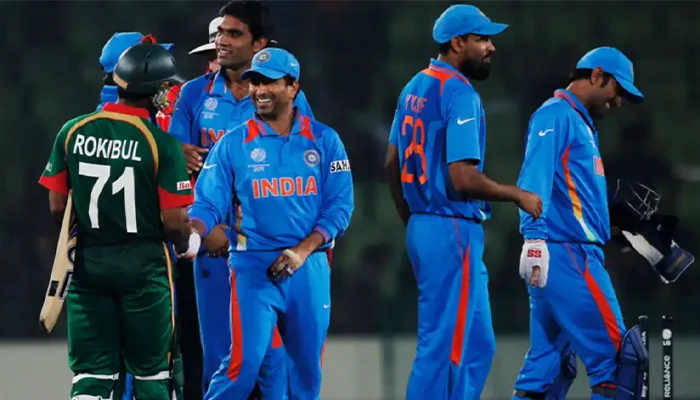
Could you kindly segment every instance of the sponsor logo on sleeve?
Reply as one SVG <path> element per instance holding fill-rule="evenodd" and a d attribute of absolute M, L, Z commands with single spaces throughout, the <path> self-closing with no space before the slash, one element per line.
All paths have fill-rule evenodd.
<path fill-rule="evenodd" d="M 330 173 L 343 172 L 351 171 L 349 160 L 345 159 L 343 160 L 336 160 L 331 162 L 330 165 Z"/>
<path fill-rule="evenodd" d="M 177 189 L 178 191 L 189 190 L 192 188 L 191 183 L 188 179 L 187 181 L 181 181 L 177 182 Z"/>

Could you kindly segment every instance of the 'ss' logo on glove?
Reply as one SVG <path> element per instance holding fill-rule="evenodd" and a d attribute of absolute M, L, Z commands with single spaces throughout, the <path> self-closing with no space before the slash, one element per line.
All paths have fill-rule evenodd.
<path fill-rule="evenodd" d="M 549 264 L 549 253 L 545 240 L 526 240 L 523 245 L 520 260 L 519 272 L 521 277 L 533 287 L 538 287 L 543 288 L 547 283 Z"/>

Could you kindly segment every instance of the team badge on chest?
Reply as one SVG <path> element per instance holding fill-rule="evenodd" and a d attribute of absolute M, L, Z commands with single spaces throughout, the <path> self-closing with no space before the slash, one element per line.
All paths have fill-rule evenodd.
<path fill-rule="evenodd" d="M 304 160 L 306 164 L 312 167 L 313 167 L 319 164 L 320 160 L 320 156 L 318 152 L 313 149 L 311 149 L 304 152 Z"/>
<path fill-rule="evenodd" d="M 210 111 L 214 111 L 217 107 L 218 105 L 218 101 L 214 98 L 210 97 L 205 101 L 204 106 L 205 108 Z"/>
<path fill-rule="evenodd" d="M 255 148 L 255 149 L 251 151 L 250 155 L 252 160 L 258 163 L 259 163 L 263 162 L 266 158 L 266 152 L 264 149 L 260 148 Z"/>

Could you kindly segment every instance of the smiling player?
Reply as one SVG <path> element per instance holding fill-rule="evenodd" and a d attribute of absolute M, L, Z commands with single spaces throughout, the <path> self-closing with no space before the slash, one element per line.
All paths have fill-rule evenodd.
<path fill-rule="evenodd" d="M 231 320 L 233 337 L 231 351 L 213 378 L 206 400 L 244 400 L 253 388 L 272 336 L 273 328 L 279 319 L 280 332 L 290 359 L 289 383 L 290 399 L 315 400 L 319 398 L 321 385 L 321 360 L 330 317 L 330 269 L 325 250 L 347 229 L 354 206 L 352 177 L 345 149 L 337 133 L 329 127 L 302 115 L 293 106 L 293 100 L 299 93 L 299 62 L 283 49 L 266 49 L 256 54 L 251 67 L 242 77 L 250 80 L 250 93 L 257 110 L 256 116 L 223 137 L 210 154 L 195 186 L 196 201 L 190 210 L 194 228 L 202 235 L 205 248 L 212 228 L 226 219 L 234 205 L 238 217 L 230 250 L 231 280 Z"/>

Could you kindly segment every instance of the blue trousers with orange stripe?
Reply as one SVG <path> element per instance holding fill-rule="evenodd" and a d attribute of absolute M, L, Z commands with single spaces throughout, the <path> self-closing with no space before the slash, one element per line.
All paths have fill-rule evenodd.
<path fill-rule="evenodd" d="M 544 288 L 528 287 L 530 294 L 530 331 L 531 345 L 515 384 L 516 390 L 544 393 L 560 372 L 561 353 L 566 346 L 572 348 L 585 366 L 591 387 L 606 383 L 614 383 L 619 348 L 626 329 L 623 322 L 619 305 L 609 276 L 604 267 L 604 256 L 602 248 L 591 244 L 547 243 L 550 256 L 548 282 Z M 601 395 L 593 394 L 591 399 L 605 399 Z"/>
<path fill-rule="evenodd" d="M 417 282 L 419 291 L 417 352 L 407 387 L 407 400 L 466 400 L 479 399 L 487 378 L 495 350 L 495 338 L 492 323 L 488 289 L 488 275 L 482 259 L 484 247 L 484 235 L 482 225 L 468 220 L 421 214 L 412 214 L 407 229 L 407 249 Z"/>
<path fill-rule="evenodd" d="M 226 258 L 211 258 L 205 253 L 201 253 L 194 262 L 195 285 L 203 356 L 203 393 L 206 393 L 213 376 L 229 353 L 232 337 L 230 325 L 230 297 L 231 291 L 229 266 Z M 286 393 L 287 382 L 284 359 L 285 354 L 279 334 L 275 326 L 273 339 L 263 363 L 258 381 L 262 395 L 266 398 L 282 398 L 278 393 Z"/>
<path fill-rule="evenodd" d="M 231 322 L 232 340 L 231 349 L 211 381 L 205 400 L 246 400 L 254 386 L 258 375 L 265 372 L 260 370 L 273 334 L 273 329 L 277 323 L 289 360 L 287 374 L 288 378 L 289 400 L 316 400 L 320 398 L 322 353 L 330 320 L 330 279 L 329 256 L 324 252 L 312 253 L 294 275 L 280 282 L 271 280 L 266 273 L 280 251 L 258 252 L 248 251 L 230 254 L 231 272 Z M 263 394 L 264 398 L 283 399 L 277 395 L 268 397 Z"/>

